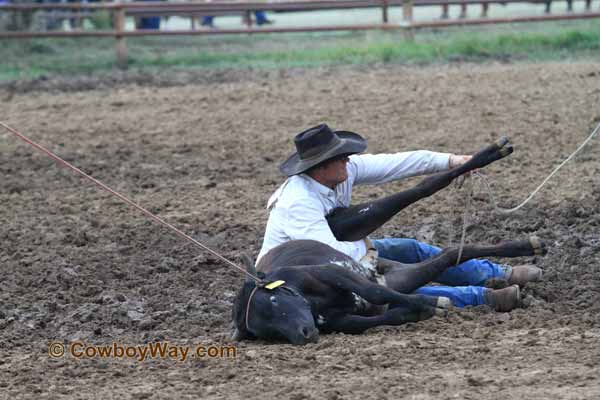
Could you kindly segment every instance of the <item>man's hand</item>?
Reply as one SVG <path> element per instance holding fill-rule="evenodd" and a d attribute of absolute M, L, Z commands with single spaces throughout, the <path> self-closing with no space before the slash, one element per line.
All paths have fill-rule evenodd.
<path fill-rule="evenodd" d="M 451 169 L 459 166 L 469 161 L 472 157 L 471 155 L 459 155 L 451 154 L 449 158 L 449 169 Z"/>

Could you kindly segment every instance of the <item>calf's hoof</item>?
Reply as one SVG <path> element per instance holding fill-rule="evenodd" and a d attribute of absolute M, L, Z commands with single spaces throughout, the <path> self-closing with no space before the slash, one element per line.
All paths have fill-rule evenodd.
<path fill-rule="evenodd" d="M 509 139 L 507 137 L 503 136 L 495 143 L 498 153 L 501 156 L 498 158 L 502 158 L 507 156 L 513 152 L 514 150 L 513 146 L 509 143 Z"/>
<path fill-rule="evenodd" d="M 449 298 L 440 296 L 442 297 L 438 297 L 436 305 L 436 308 L 443 309 L 449 310 L 452 306 L 451 300 Z"/>
<path fill-rule="evenodd" d="M 482 150 L 475 154 L 469 162 L 465 164 L 469 170 L 478 169 L 486 166 L 495 161 L 510 155 L 514 150 L 507 137 L 502 137 L 493 144 L 486 147 Z"/>
<path fill-rule="evenodd" d="M 533 247 L 534 255 L 546 255 L 548 251 L 547 252 L 547 248 L 546 243 L 537 237 L 533 236 L 529 238 L 529 239 L 532 249 Z"/>
<path fill-rule="evenodd" d="M 435 317 L 436 316 L 443 317 L 447 317 L 449 312 L 452 308 L 453 306 L 450 299 L 446 297 L 438 297 L 437 300 L 434 312 Z"/>
<path fill-rule="evenodd" d="M 514 150 L 512 146 L 512 145 L 505 146 L 504 143 L 499 149 L 499 153 L 501 157 L 502 158 L 507 156 L 513 152 Z M 506 140 L 506 143 L 508 143 L 508 139 L 506 138 L 502 138 Z"/>

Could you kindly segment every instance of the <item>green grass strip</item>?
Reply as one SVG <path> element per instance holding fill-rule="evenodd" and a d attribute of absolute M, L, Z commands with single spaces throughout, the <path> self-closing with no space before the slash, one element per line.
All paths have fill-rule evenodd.
<path fill-rule="evenodd" d="M 506 33 L 501 30 L 475 31 L 468 29 L 450 29 L 437 33 L 417 32 L 415 41 L 406 41 L 400 32 L 341 33 L 333 34 L 324 33 L 244 36 L 234 38 L 224 37 L 196 38 L 164 37 L 133 39 L 127 41 L 131 67 L 140 70 L 149 70 L 169 68 L 264 69 L 298 67 L 316 67 L 330 65 L 384 63 L 427 63 L 459 60 L 479 62 L 494 59 L 540 61 L 582 58 L 599 59 L 600 55 L 600 24 L 596 21 L 585 21 L 578 26 L 554 24 L 532 32 Z M 97 73 L 114 69 L 115 61 L 112 39 L 38 39 L 17 42 L 9 41 L 0 50 L 0 80 L 29 79 L 51 74 L 65 75 Z"/>

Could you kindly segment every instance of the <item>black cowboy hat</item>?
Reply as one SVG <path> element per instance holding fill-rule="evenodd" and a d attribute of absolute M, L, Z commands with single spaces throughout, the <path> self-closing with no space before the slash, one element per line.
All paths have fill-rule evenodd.
<path fill-rule="evenodd" d="M 295 136 L 294 141 L 297 151 L 284 162 L 280 166 L 280 171 L 284 174 L 288 176 L 299 174 L 325 161 L 340 155 L 348 155 L 363 152 L 367 147 L 367 141 L 362 137 L 355 133 L 347 131 L 333 131 L 325 123 L 306 130 Z"/>

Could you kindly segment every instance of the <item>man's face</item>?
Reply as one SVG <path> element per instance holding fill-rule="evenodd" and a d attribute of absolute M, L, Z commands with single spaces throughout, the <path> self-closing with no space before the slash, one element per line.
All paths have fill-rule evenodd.
<path fill-rule="evenodd" d="M 313 177 L 322 184 L 333 189 L 336 185 L 345 181 L 348 177 L 346 165 L 349 160 L 348 156 L 340 156 L 328 161 L 318 168 L 316 176 Z"/>

